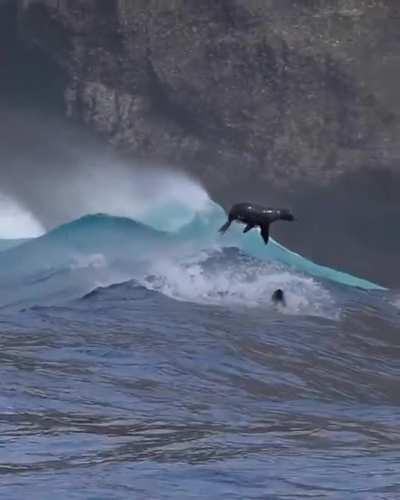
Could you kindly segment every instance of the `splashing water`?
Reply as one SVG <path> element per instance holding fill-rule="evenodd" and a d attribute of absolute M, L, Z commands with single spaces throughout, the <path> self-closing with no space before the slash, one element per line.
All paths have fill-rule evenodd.
<path fill-rule="evenodd" d="M 150 288 L 177 299 L 210 304 L 241 305 L 253 306 L 270 304 L 272 292 L 277 288 L 284 288 L 287 301 L 287 311 L 292 313 L 327 314 L 327 309 L 332 310 L 332 300 L 325 280 L 366 289 L 379 289 L 379 286 L 365 280 L 318 265 L 287 249 L 273 240 L 266 247 L 256 230 L 244 235 L 236 224 L 222 237 L 217 231 L 226 218 L 224 210 L 210 199 L 205 190 L 197 183 L 183 175 L 153 172 L 146 177 L 142 172 L 128 208 L 126 192 L 122 204 L 131 217 L 101 214 L 87 215 L 58 227 L 43 235 L 9 248 L 3 242 L 3 250 L 0 254 L 0 304 L 19 306 L 31 303 L 55 303 L 77 297 L 99 286 L 107 286 L 113 283 L 134 279 Z"/>
<path fill-rule="evenodd" d="M 147 288 L 159 291 L 172 298 L 211 305 L 212 304 L 239 307 L 262 307 L 272 308 L 271 297 L 273 292 L 278 288 L 284 288 L 286 304 L 285 312 L 292 314 L 298 314 L 321 315 L 332 318 L 337 317 L 338 309 L 334 304 L 329 292 L 313 278 L 305 276 L 277 262 L 263 262 L 249 257 L 234 248 L 226 248 L 196 255 L 196 259 L 190 258 L 175 261 L 159 259 L 151 267 L 150 272 L 141 281 Z"/>
<path fill-rule="evenodd" d="M 45 229 L 35 217 L 19 203 L 11 197 L 3 195 L 0 195 L 0 238 L 7 239 L 14 239 L 36 237 L 44 233 Z M 0 245 L 0 250 L 4 248 L 6 244 Z"/>

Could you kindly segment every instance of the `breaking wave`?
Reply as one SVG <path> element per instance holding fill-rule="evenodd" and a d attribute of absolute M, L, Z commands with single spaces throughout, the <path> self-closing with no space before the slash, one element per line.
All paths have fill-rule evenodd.
<path fill-rule="evenodd" d="M 24 240 L 3 240 L 0 244 L 0 303 L 3 307 L 36 304 L 54 304 L 79 297 L 100 286 L 109 286 L 115 283 L 134 280 L 146 287 L 178 300 L 230 306 L 250 306 L 270 305 L 271 295 L 276 288 L 283 288 L 287 295 L 287 312 L 324 315 L 333 310 L 332 283 L 369 290 L 380 289 L 379 285 L 314 263 L 284 247 L 272 239 L 266 247 L 256 230 L 244 235 L 236 225 L 222 237 L 217 230 L 225 219 L 224 210 L 210 199 L 203 188 L 191 180 L 175 176 L 176 187 L 170 178 L 160 199 L 149 196 L 136 212 L 135 219 L 106 214 L 87 215 L 57 227 L 41 236 Z"/>

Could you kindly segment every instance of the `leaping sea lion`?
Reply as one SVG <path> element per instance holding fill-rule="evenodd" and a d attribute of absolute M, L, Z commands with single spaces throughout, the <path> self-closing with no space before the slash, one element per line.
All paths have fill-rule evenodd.
<path fill-rule="evenodd" d="M 222 233 L 225 233 L 233 221 L 236 221 L 246 225 L 242 233 L 245 233 L 258 226 L 261 230 L 261 235 L 266 245 L 269 239 L 269 225 L 273 222 L 277 220 L 293 221 L 295 218 L 289 209 L 281 209 L 269 208 L 249 202 L 234 204 L 229 212 L 227 222 L 218 231 Z"/>

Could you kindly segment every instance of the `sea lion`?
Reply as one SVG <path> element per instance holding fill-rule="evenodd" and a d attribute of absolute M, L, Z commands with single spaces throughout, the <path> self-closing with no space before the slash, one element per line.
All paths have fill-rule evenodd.
<path fill-rule="evenodd" d="M 229 212 L 227 222 L 218 231 L 222 233 L 225 233 L 233 221 L 236 221 L 246 225 L 242 233 L 245 233 L 258 226 L 261 230 L 261 235 L 266 245 L 269 239 L 269 225 L 273 222 L 277 220 L 293 221 L 295 218 L 289 209 L 281 209 L 269 208 L 249 202 L 234 204 Z"/>

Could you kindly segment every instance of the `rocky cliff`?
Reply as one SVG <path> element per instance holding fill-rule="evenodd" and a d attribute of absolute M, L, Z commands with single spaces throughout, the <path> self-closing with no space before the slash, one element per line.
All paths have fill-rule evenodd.
<path fill-rule="evenodd" d="M 64 72 L 65 113 L 71 117 L 92 127 L 118 148 L 138 158 L 182 166 L 208 182 L 212 188 L 230 193 L 226 198 L 251 184 L 260 186 L 259 198 L 268 186 L 270 198 L 292 202 L 309 219 L 309 227 L 282 233 L 284 239 L 323 262 L 344 264 L 334 248 L 337 241 L 355 250 L 346 262 L 348 269 L 373 275 L 365 264 L 356 263 L 360 247 L 370 246 L 369 259 L 378 251 L 370 227 L 379 227 L 394 214 L 394 197 L 381 220 L 373 210 L 381 210 L 380 201 L 391 197 L 400 153 L 399 35 L 400 5 L 394 0 L 19 0 L 19 33 L 27 44 L 37 47 Z M 359 194 L 365 201 L 367 184 L 374 191 L 370 216 L 357 207 Z M 359 170 L 379 172 L 379 190 L 375 179 L 361 186 L 356 177 Z M 364 227 L 358 240 L 338 236 L 344 225 Z M 319 233 L 329 225 L 331 235 L 324 236 L 329 248 L 318 243 Z M 388 255 L 397 256 L 398 240 L 388 245 Z M 324 217 L 316 216 L 314 202 L 317 198 Z"/>
<path fill-rule="evenodd" d="M 396 90 L 400 82 L 398 66 L 400 7 L 397 2 L 388 0 L 329 0 L 314 2 L 295 0 L 23 0 L 21 4 L 21 24 L 25 37 L 39 46 L 65 68 L 69 79 L 64 93 L 67 114 L 84 121 L 106 135 L 112 143 L 139 156 L 187 166 L 201 174 L 209 169 L 233 173 L 243 169 L 248 175 L 261 174 L 273 182 L 286 184 L 305 178 L 321 183 L 345 171 L 359 167 L 392 165 L 400 153 L 400 99 Z"/>

